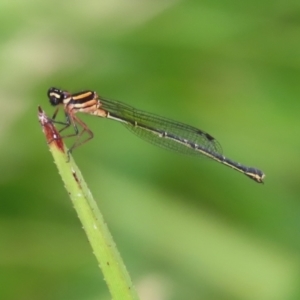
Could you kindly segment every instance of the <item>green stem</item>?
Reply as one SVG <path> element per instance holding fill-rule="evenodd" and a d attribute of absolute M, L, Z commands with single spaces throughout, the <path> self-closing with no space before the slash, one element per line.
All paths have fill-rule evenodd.
<path fill-rule="evenodd" d="M 102 215 L 93 197 L 84 180 L 80 171 L 71 156 L 68 158 L 67 150 L 58 132 L 52 123 L 39 106 L 38 117 L 43 129 L 47 142 L 65 186 L 84 229 L 103 274 L 113 300 L 136 300 L 138 297 L 129 275 L 118 251 L 111 235 L 105 223 Z"/>

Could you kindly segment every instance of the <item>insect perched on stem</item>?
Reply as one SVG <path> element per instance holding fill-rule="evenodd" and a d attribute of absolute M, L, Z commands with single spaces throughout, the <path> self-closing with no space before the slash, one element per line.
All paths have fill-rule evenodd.
<path fill-rule="evenodd" d="M 139 110 L 121 102 L 107 99 L 98 96 L 96 92 L 89 90 L 72 94 L 66 91 L 51 87 L 48 91 L 48 96 L 51 104 L 57 107 L 52 118 L 53 122 L 64 125 L 60 132 L 66 129 L 72 124 L 74 128 L 74 133 L 64 136 L 62 138 L 77 136 L 75 143 L 70 148 L 69 152 L 93 138 L 93 133 L 88 127 L 76 114 L 78 112 L 84 113 L 121 122 L 127 128 L 140 137 L 156 145 L 182 153 L 186 154 L 203 155 L 212 159 L 244 174 L 259 183 L 263 183 L 264 173 L 260 170 L 255 168 L 242 165 L 229 159 L 222 155 L 221 147 L 217 140 L 207 133 L 194 127 L 146 112 Z M 55 120 L 60 106 L 63 107 L 66 118 L 65 122 L 60 122 Z M 82 140 L 81 137 L 86 132 L 88 137 Z M 83 128 L 80 132 L 78 128 L 78 125 Z"/>

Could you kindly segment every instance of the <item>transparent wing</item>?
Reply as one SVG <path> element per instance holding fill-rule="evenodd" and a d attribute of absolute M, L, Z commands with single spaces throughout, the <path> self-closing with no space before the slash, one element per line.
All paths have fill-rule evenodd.
<path fill-rule="evenodd" d="M 102 103 L 102 108 L 110 113 L 114 118 L 122 120 L 122 124 L 131 131 L 141 138 L 151 143 L 161 147 L 185 154 L 200 155 L 200 152 L 195 150 L 191 145 L 199 145 L 206 149 L 209 152 L 222 154 L 222 150 L 221 146 L 216 139 L 207 133 L 201 130 L 191 126 L 149 113 L 139 110 L 121 102 L 100 98 L 100 102 Z"/>

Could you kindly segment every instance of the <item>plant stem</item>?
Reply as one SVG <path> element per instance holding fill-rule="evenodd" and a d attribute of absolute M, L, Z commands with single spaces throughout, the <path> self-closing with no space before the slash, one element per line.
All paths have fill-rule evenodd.
<path fill-rule="evenodd" d="M 96 202 L 86 184 L 79 169 L 75 163 L 71 155 L 69 155 L 67 149 L 53 123 L 46 115 L 44 111 L 39 106 L 38 113 L 38 117 L 47 141 L 49 148 L 64 184 L 90 243 L 97 260 L 102 271 L 113 300 L 137 300 L 138 297 L 129 275 L 118 251 Z"/>

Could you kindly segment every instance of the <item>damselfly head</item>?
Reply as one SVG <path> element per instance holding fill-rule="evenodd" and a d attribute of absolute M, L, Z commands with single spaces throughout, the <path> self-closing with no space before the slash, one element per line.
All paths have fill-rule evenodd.
<path fill-rule="evenodd" d="M 63 100 L 68 97 L 69 94 L 66 92 L 57 88 L 52 87 L 50 87 L 47 94 L 51 105 L 56 106 L 63 103 Z"/>

